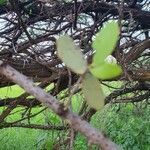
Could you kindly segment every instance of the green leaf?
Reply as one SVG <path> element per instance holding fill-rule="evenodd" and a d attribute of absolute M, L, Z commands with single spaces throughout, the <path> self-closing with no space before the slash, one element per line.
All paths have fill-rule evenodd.
<path fill-rule="evenodd" d="M 94 50 L 96 50 L 96 52 L 93 58 L 93 66 L 97 66 L 99 64 L 103 63 L 106 57 L 111 54 L 114 49 L 119 37 L 119 27 L 117 22 L 114 21 L 106 23 L 106 25 L 98 32 L 94 41 L 92 45 Z"/>
<path fill-rule="evenodd" d="M 80 49 L 76 46 L 71 38 L 67 35 L 60 37 L 57 41 L 57 48 L 58 56 L 66 65 L 66 66 L 76 73 L 79 74 L 84 74 L 87 69 L 87 62 L 83 57 L 83 55 Z"/>
<path fill-rule="evenodd" d="M 93 109 L 99 110 L 99 109 L 103 108 L 104 105 L 104 101 L 105 97 L 100 84 L 97 78 L 96 78 L 92 75 L 89 73 L 87 73 L 84 78 L 82 84 L 82 90 L 85 97 L 85 99 L 90 107 L 95 108 Z"/>
<path fill-rule="evenodd" d="M 121 66 L 117 64 L 112 64 L 105 62 L 105 63 L 99 66 L 92 67 L 92 66 L 89 68 L 91 73 L 96 77 L 102 80 L 111 79 L 116 77 L 120 75 L 121 75 L 122 71 Z"/>
<path fill-rule="evenodd" d="M 0 5 L 4 5 L 7 4 L 7 0 L 0 0 Z"/>

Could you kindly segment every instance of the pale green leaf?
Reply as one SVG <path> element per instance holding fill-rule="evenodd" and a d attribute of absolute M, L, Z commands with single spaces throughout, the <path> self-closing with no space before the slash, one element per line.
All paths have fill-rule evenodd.
<path fill-rule="evenodd" d="M 58 56 L 66 65 L 66 66 L 76 73 L 80 74 L 84 74 L 87 69 L 87 63 L 83 56 L 83 55 L 80 49 L 76 46 L 71 38 L 67 35 L 60 37 L 57 41 L 57 52 Z"/>
<path fill-rule="evenodd" d="M 101 107 L 102 109 L 104 105 L 104 101 L 105 97 L 100 84 L 97 78 L 96 78 L 92 75 L 89 73 L 87 73 L 84 78 L 82 84 L 82 90 L 88 105 L 93 108 L 97 110 L 101 109 Z"/>
<path fill-rule="evenodd" d="M 117 22 L 114 21 L 106 23 L 104 27 L 97 33 L 95 40 L 94 40 L 92 45 L 94 50 L 96 50 L 96 53 L 94 54 L 93 61 L 93 66 L 103 63 L 106 57 L 111 54 L 114 49 L 119 37 L 119 27 Z"/>
<path fill-rule="evenodd" d="M 121 75 L 122 71 L 121 66 L 117 64 L 111 64 L 106 62 L 102 64 L 103 65 L 92 67 L 91 65 L 90 70 L 90 72 L 96 77 L 102 80 L 105 80 L 114 78 L 120 75 Z"/>

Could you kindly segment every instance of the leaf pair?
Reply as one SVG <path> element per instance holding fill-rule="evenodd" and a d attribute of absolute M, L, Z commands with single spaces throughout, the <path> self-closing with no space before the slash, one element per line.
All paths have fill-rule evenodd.
<path fill-rule="evenodd" d="M 118 64 L 112 63 L 112 64 L 105 61 L 107 56 L 108 56 L 111 54 L 115 47 L 119 37 L 119 27 L 117 22 L 113 21 L 111 22 L 106 24 L 96 36 L 96 38 L 93 43 L 92 45 L 94 50 L 96 50 L 95 54 L 94 55 L 92 63 L 89 68 L 90 72 L 96 77 L 102 80 L 110 79 L 116 77 L 121 74 L 122 70 L 120 66 Z"/>
<path fill-rule="evenodd" d="M 81 75 L 85 73 L 88 68 L 87 63 L 87 62 L 84 58 L 80 50 L 77 46 L 75 46 L 72 39 L 67 35 L 63 36 L 57 40 L 57 50 L 59 58 L 66 64 L 68 68 L 69 68 L 76 73 Z M 83 93 L 88 104 L 88 105 L 97 110 L 103 107 L 104 105 L 104 95 L 99 82 L 97 78 L 96 78 L 92 75 L 90 73 L 86 73 L 83 80 L 82 87 Z"/>
<path fill-rule="evenodd" d="M 104 105 L 104 101 L 105 97 L 103 91 L 99 82 L 97 78 L 104 79 L 109 79 L 117 76 L 121 73 L 121 69 L 120 65 L 107 63 L 105 60 L 107 56 L 111 54 L 115 46 L 119 36 L 119 30 L 118 23 L 117 23 L 113 21 L 111 23 L 107 23 L 105 27 L 103 27 L 101 31 L 97 34 L 96 38 L 93 43 L 93 47 L 96 51 L 95 55 L 94 55 L 92 64 L 88 67 L 87 62 L 84 58 L 83 54 L 82 54 L 80 49 L 76 46 L 71 38 L 67 35 L 63 36 L 57 40 L 57 50 L 59 58 L 66 64 L 66 66 L 76 73 L 84 76 L 82 83 L 82 90 L 86 100 L 89 105 L 97 110 L 102 108 Z M 91 71 L 93 75 L 90 74 Z"/>

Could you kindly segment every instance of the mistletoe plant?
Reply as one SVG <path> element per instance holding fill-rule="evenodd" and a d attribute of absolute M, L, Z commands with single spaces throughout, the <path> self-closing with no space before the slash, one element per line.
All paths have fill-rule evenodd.
<path fill-rule="evenodd" d="M 82 90 L 86 100 L 89 106 L 97 110 L 101 109 L 104 105 L 104 101 L 105 97 L 102 89 L 98 79 L 103 80 L 110 79 L 119 76 L 122 72 L 121 66 L 115 63 L 109 63 L 106 59 L 113 51 L 115 47 L 119 37 L 119 27 L 117 22 L 113 21 L 106 23 L 104 27 L 98 32 L 95 39 L 92 44 L 92 46 L 95 51 L 92 63 L 88 65 L 86 60 L 83 55 L 79 47 L 75 45 L 72 39 L 67 35 L 65 35 L 61 37 L 57 40 L 57 53 L 59 58 L 64 62 L 66 66 L 72 70 L 74 72 L 82 76 L 83 76 L 82 85 Z"/>

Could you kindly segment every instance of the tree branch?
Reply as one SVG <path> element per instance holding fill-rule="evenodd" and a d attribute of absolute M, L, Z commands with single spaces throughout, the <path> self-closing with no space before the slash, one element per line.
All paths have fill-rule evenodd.
<path fill-rule="evenodd" d="M 6 77 L 22 87 L 26 92 L 32 95 L 45 105 L 51 109 L 62 118 L 65 119 L 67 119 L 69 121 L 72 128 L 80 132 L 85 135 L 90 143 L 96 144 L 100 146 L 103 150 L 116 150 L 118 149 L 117 145 L 104 136 L 102 132 L 99 132 L 94 128 L 87 122 L 83 120 L 78 116 L 72 113 L 69 109 L 64 107 L 64 105 L 57 101 L 54 97 L 47 93 L 39 87 L 34 84 L 31 80 L 8 65 L 2 63 L 4 62 L 0 61 L 0 72 L 1 74 L 6 76 Z"/>

